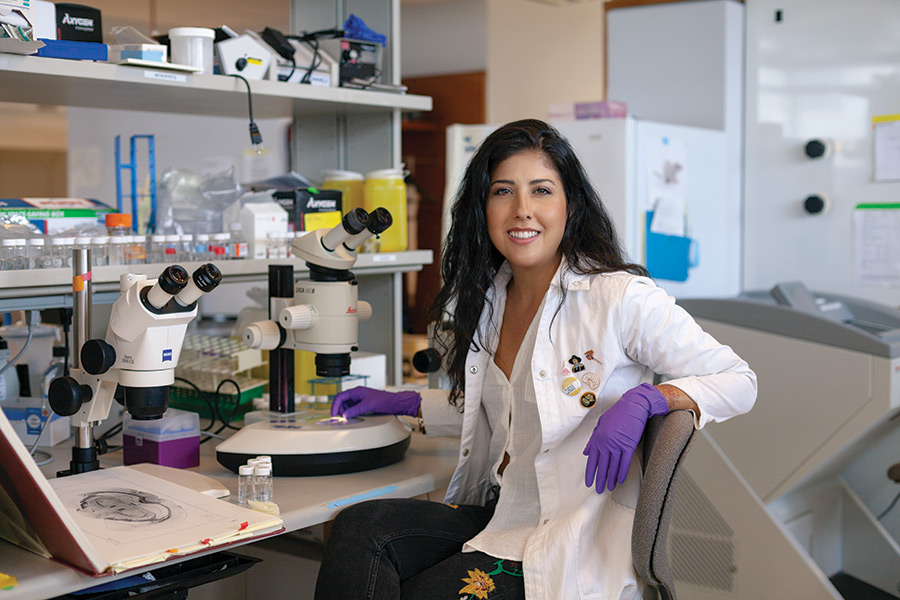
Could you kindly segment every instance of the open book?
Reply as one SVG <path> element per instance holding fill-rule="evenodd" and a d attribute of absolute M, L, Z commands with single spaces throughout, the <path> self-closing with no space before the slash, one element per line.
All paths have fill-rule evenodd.
<path fill-rule="evenodd" d="M 284 530 L 281 518 L 233 504 L 128 467 L 118 467 L 49 480 L 44 477 L 4 414 L 0 410 L 0 537 L 31 551 L 64 563 L 92 575 L 116 573 L 186 555 L 220 548 L 229 544 L 274 534 Z"/>

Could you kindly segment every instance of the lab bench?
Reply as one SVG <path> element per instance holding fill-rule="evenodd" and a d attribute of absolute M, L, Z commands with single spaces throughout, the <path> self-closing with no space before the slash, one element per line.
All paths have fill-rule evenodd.
<path fill-rule="evenodd" d="M 410 449 L 401 461 L 383 468 L 344 475 L 308 477 L 275 477 L 275 501 L 280 509 L 286 533 L 295 531 L 330 521 L 343 507 L 366 498 L 393 498 L 418 496 L 446 488 L 456 464 L 459 445 L 458 438 L 429 438 L 414 432 Z M 18 586 L 0 593 L 2 600 L 42 600 L 92 587 L 111 580 L 161 568 L 160 564 L 114 576 L 94 578 L 63 565 L 35 555 L 0 539 L 0 571 L 18 578 Z M 232 493 L 225 501 L 234 501 L 237 495 L 237 476 L 218 464 L 215 457 L 215 440 L 201 445 L 200 465 L 187 470 L 214 478 Z M 70 448 L 68 444 L 60 444 L 52 449 L 53 461 L 41 469 L 48 478 L 53 477 L 56 471 L 68 466 Z M 100 457 L 101 467 L 112 467 L 122 464 L 122 451 L 114 451 Z M 221 550 L 241 552 L 237 545 L 230 545 Z"/>

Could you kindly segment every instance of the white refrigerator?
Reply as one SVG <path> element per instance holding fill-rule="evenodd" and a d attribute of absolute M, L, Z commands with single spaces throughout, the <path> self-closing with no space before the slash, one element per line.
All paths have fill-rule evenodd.
<path fill-rule="evenodd" d="M 729 164 L 724 132 L 715 130 L 651 122 L 629 117 L 618 119 L 575 120 L 552 123 L 572 144 L 613 220 L 630 260 L 645 265 L 659 285 L 677 298 L 736 296 L 740 292 L 741 272 L 741 185 L 739 164 Z M 449 207 L 466 165 L 480 142 L 495 127 L 480 125 L 453 125 L 448 128 L 447 187 L 445 198 L 445 227 L 449 220 Z"/>

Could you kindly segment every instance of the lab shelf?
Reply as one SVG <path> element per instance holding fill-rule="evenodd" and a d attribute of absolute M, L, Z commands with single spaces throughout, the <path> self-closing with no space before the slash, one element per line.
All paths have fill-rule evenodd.
<path fill-rule="evenodd" d="M 73 273 L 71 268 L 55 268 L 20 271 L 0 271 L 0 311 L 42 309 L 67 306 L 71 306 L 71 289 Z M 360 254 L 352 272 L 359 276 L 390 274 L 421 270 L 422 266 L 433 262 L 432 250 L 413 250 L 395 253 Z M 95 295 L 95 302 L 113 302 L 118 295 L 120 276 L 127 273 L 145 274 L 150 279 L 156 278 L 169 263 L 163 264 L 141 264 L 93 267 L 92 272 L 92 289 Z M 301 277 L 308 272 L 305 263 L 296 258 L 272 260 L 256 259 L 224 261 L 212 261 L 223 272 L 223 282 L 267 281 L 269 264 L 290 264 L 294 266 L 295 276 Z M 202 262 L 179 262 L 189 272 L 193 272 Z"/>
<path fill-rule="evenodd" d="M 60 105 L 95 108 L 136 110 L 237 117 L 246 116 L 248 108 L 246 87 L 242 81 L 228 76 L 195 74 L 159 69 L 119 65 L 88 61 L 79 61 L 0 53 L 0 101 Z M 335 87 L 322 87 L 261 80 L 250 81 L 255 118 L 291 116 L 295 113 L 311 116 L 389 112 L 397 109 L 403 112 L 428 111 L 432 109 L 431 97 Z"/>

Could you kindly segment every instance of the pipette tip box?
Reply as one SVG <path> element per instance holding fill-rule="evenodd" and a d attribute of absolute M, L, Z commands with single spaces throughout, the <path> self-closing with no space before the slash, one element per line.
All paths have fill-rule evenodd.
<path fill-rule="evenodd" d="M 153 420 L 135 420 L 127 412 L 123 419 L 123 454 L 124 464 L 152 463 L 177 468 L 187 468 L 199 465 L 200 434 L 199 427 L 199 414 L 192 412 L 169 408 L 161 419 Z"/>

